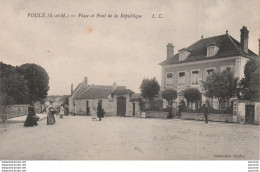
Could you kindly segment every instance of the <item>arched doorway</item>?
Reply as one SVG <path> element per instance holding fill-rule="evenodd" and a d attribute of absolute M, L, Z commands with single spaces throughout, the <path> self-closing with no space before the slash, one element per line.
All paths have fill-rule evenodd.
<path fill-rule="evenodd" d="M 126 98 L 124 97 L 118 97 L 117 100 L 117 116 L 125 116 L 126 114 Z"/>

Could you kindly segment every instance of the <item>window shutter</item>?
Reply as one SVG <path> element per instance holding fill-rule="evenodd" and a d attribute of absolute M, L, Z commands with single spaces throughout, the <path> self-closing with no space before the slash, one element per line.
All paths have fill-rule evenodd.
<path fill-rule="evenodd" d="M 199 80 L 198 84 L 201 85 L 202 82 L 201 82 L 203 78 L 203 71 L 205 70 L 200 70 L 199 73 Z"/>
<path fill-rule="evenodd" d="M 185 85 L 188 86 L 190 85 L 190 75 L 191 77 L 190 72 L 192 71 L 188 72 L 190 71 L 185 71 Z"/>
<path fill-rule="evenodd" d="M 175 73 L 174 76 L 174 87 L 177 88 L 178 84 L 178 73 Z"/>

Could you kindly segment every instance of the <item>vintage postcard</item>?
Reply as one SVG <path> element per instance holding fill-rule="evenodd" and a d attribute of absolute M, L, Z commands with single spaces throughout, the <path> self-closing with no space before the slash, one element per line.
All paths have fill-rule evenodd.
<path fill-rule="evenodd" d="M 0 0 L 0 146 L 0 158 L 3 164 L 11 160 L 259 160 L 259 146 L 260 96 L 259 92 L 260 66 L 260 0 L 255 0 L 183 0 L 162 0 L 154 1 L 92 0 L 66 1 L 50 0 L 41 1 L 25 0 L 18 1 L 10 0 Z"/>

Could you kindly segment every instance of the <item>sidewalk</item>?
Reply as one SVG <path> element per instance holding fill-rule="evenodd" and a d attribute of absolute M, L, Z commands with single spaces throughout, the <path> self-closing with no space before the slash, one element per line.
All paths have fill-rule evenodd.
<path fill-rule="evenodd" d="M 27 117 L 27 115 L 23 116 L 12 118 L 6 120 L 7 123 L 24 123 Z M 35 114 L 40 117 L 39 121 L 41 121 L 47 119 L 47 113 L 44 113 L 40 114 Z"/>

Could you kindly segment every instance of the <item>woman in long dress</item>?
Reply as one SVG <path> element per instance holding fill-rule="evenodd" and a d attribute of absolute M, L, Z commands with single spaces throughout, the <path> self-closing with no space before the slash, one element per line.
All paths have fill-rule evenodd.
<path fill-rule="evenodd" d="M 37 123 L 37 122 L 39 119 L 38 115 L 37 117 L 36 115 L 33 103 L 31 103 L 28 108 L 28 114 L 26 120 L 24 124 L 25 127 L 30 127 L 39 125 Z"/>
<path fill-rule="evenodd" d="M 55 124 L 55 119 L 54 114 L 56 113 L 53 107 L 51 106 L 49 109 L 47 116 L 47 125 L 51 125 Z"/>

